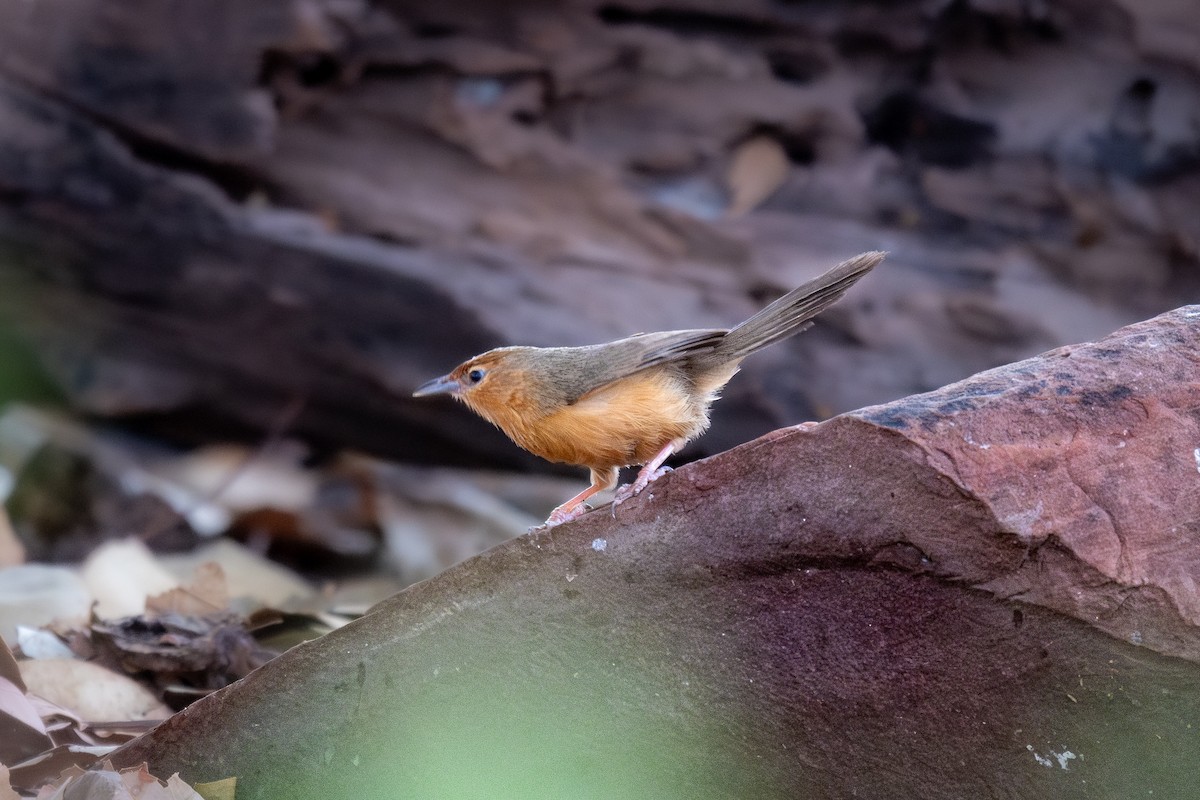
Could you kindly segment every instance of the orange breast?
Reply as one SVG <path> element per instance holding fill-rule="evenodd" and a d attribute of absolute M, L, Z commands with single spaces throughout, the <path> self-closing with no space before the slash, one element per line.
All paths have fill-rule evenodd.
<path fill-rule="evenodd" d="M 605 386 L 517 431 L 505 430 L 520 446 L 548 460 L 601 469 L 647 463 L 667 442 L 677 440 L 687 441 L 701 434 L 708 427 L 707 408 L 710 397 L 696 397 L 690 387 L 668 371 L 650 369 Z"/>

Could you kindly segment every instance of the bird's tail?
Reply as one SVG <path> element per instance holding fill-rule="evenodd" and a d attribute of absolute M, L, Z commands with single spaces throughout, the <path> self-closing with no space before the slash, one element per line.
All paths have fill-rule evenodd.
<path fill-rule="evenodd" d="M 750 318 L 729 331 L 718 346 L 717 351 L 722 358 L 740 359 L 757 350 L 800 332 L 811 325 L 811 319 L 839 299 L 857 281 L 882 261 L 887 253 L 876 251 L 861 254 L 843 262 L 778 299 Z"/>

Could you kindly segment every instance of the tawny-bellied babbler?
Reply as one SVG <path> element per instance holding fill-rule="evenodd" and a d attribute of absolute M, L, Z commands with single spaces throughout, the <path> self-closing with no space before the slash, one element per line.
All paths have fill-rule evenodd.
<path fill-rule="evenodd" d="M 699 329 L 640 334 L 603 344 L 562 348 L 502 347 L 471 358 L 448 374 L 418 387 L 414 397 L 449 393 L 499 428 L 521 447 L 548 460 L 589 467 L 592 485 L 553 511 L 546 523 L 552 526 L 574 519 L 586 511 L 585 499 L 616 484 L 620 466 L 644 465 L 634 482 L 618 491 L 614 504 L 637 494 L 661 474 L 664 460 L 709 427 L 709 407 L 747 355 L 808 328 L 810 319 L 841 297 L 845 291 L 883 259 L 884 252 L 867 252 L 846 261 L 782 297 L 733 329 Z"/>

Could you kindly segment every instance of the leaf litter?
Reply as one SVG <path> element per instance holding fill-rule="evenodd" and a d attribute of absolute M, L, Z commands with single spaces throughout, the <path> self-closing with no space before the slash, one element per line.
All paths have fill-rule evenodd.
<path fill-rule="evenodd" d="M 0 750 L 0 800 L 12 797 L 190 797 L 180 782 L 149 780 L 146 771 L 105 774 L 100 761 L 118 746 L 141 735 L 172 712 L 246 675 L 288 648 L 339 627 L 399 589 L 526 530 L 565 491 L 560 479 L 405 468 L 351 453 L 314 467 L 292 442 L 274 441 L 256 449 L 232 445 L 204 448 L 182 455 L 136 437 L 82 424 L 66 416 L 11 405 L 0 414 L 0 640 Z M 234 782 L 195 787 L 204 798 L 232 798 Z"/>

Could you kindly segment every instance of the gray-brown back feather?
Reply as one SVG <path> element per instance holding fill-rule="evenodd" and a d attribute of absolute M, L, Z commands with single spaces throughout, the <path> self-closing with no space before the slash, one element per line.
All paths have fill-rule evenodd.
<path fill-rule="evenodd" d="M 681 378 L 694 380 L 706 372 L 740 360 L 755 351 L 801 331 L 811 325 L 810 319 L 840 298 L 846 290 L 881 261 L 885 253 L 869 252 L 848 260 L 785 295 L 733 329 L 696 329 L 639 334 L 609 343 L 579 347 L 543 348 L 503 347 L 519 363 L 523 355 L 536 353 L 547 407 L 573 403 L 589 392 L 646 369 L 667 364 L 677 368 Z"/>
<path fill-rule="evenodd" d="M 580 347 L 534 348 L 516 347 L 504 348 L 519 368 L 521 357 L 527 354 L 536 357 L 543 383 L 543 390 L 548 407 L 573 403 L 589 392 L 649 368 L 666 364 L 682 364 L 692 356 L 712 353 L 728 331 L 722 329 L 696 329 L 639 334 L 607 343 Z"/>

